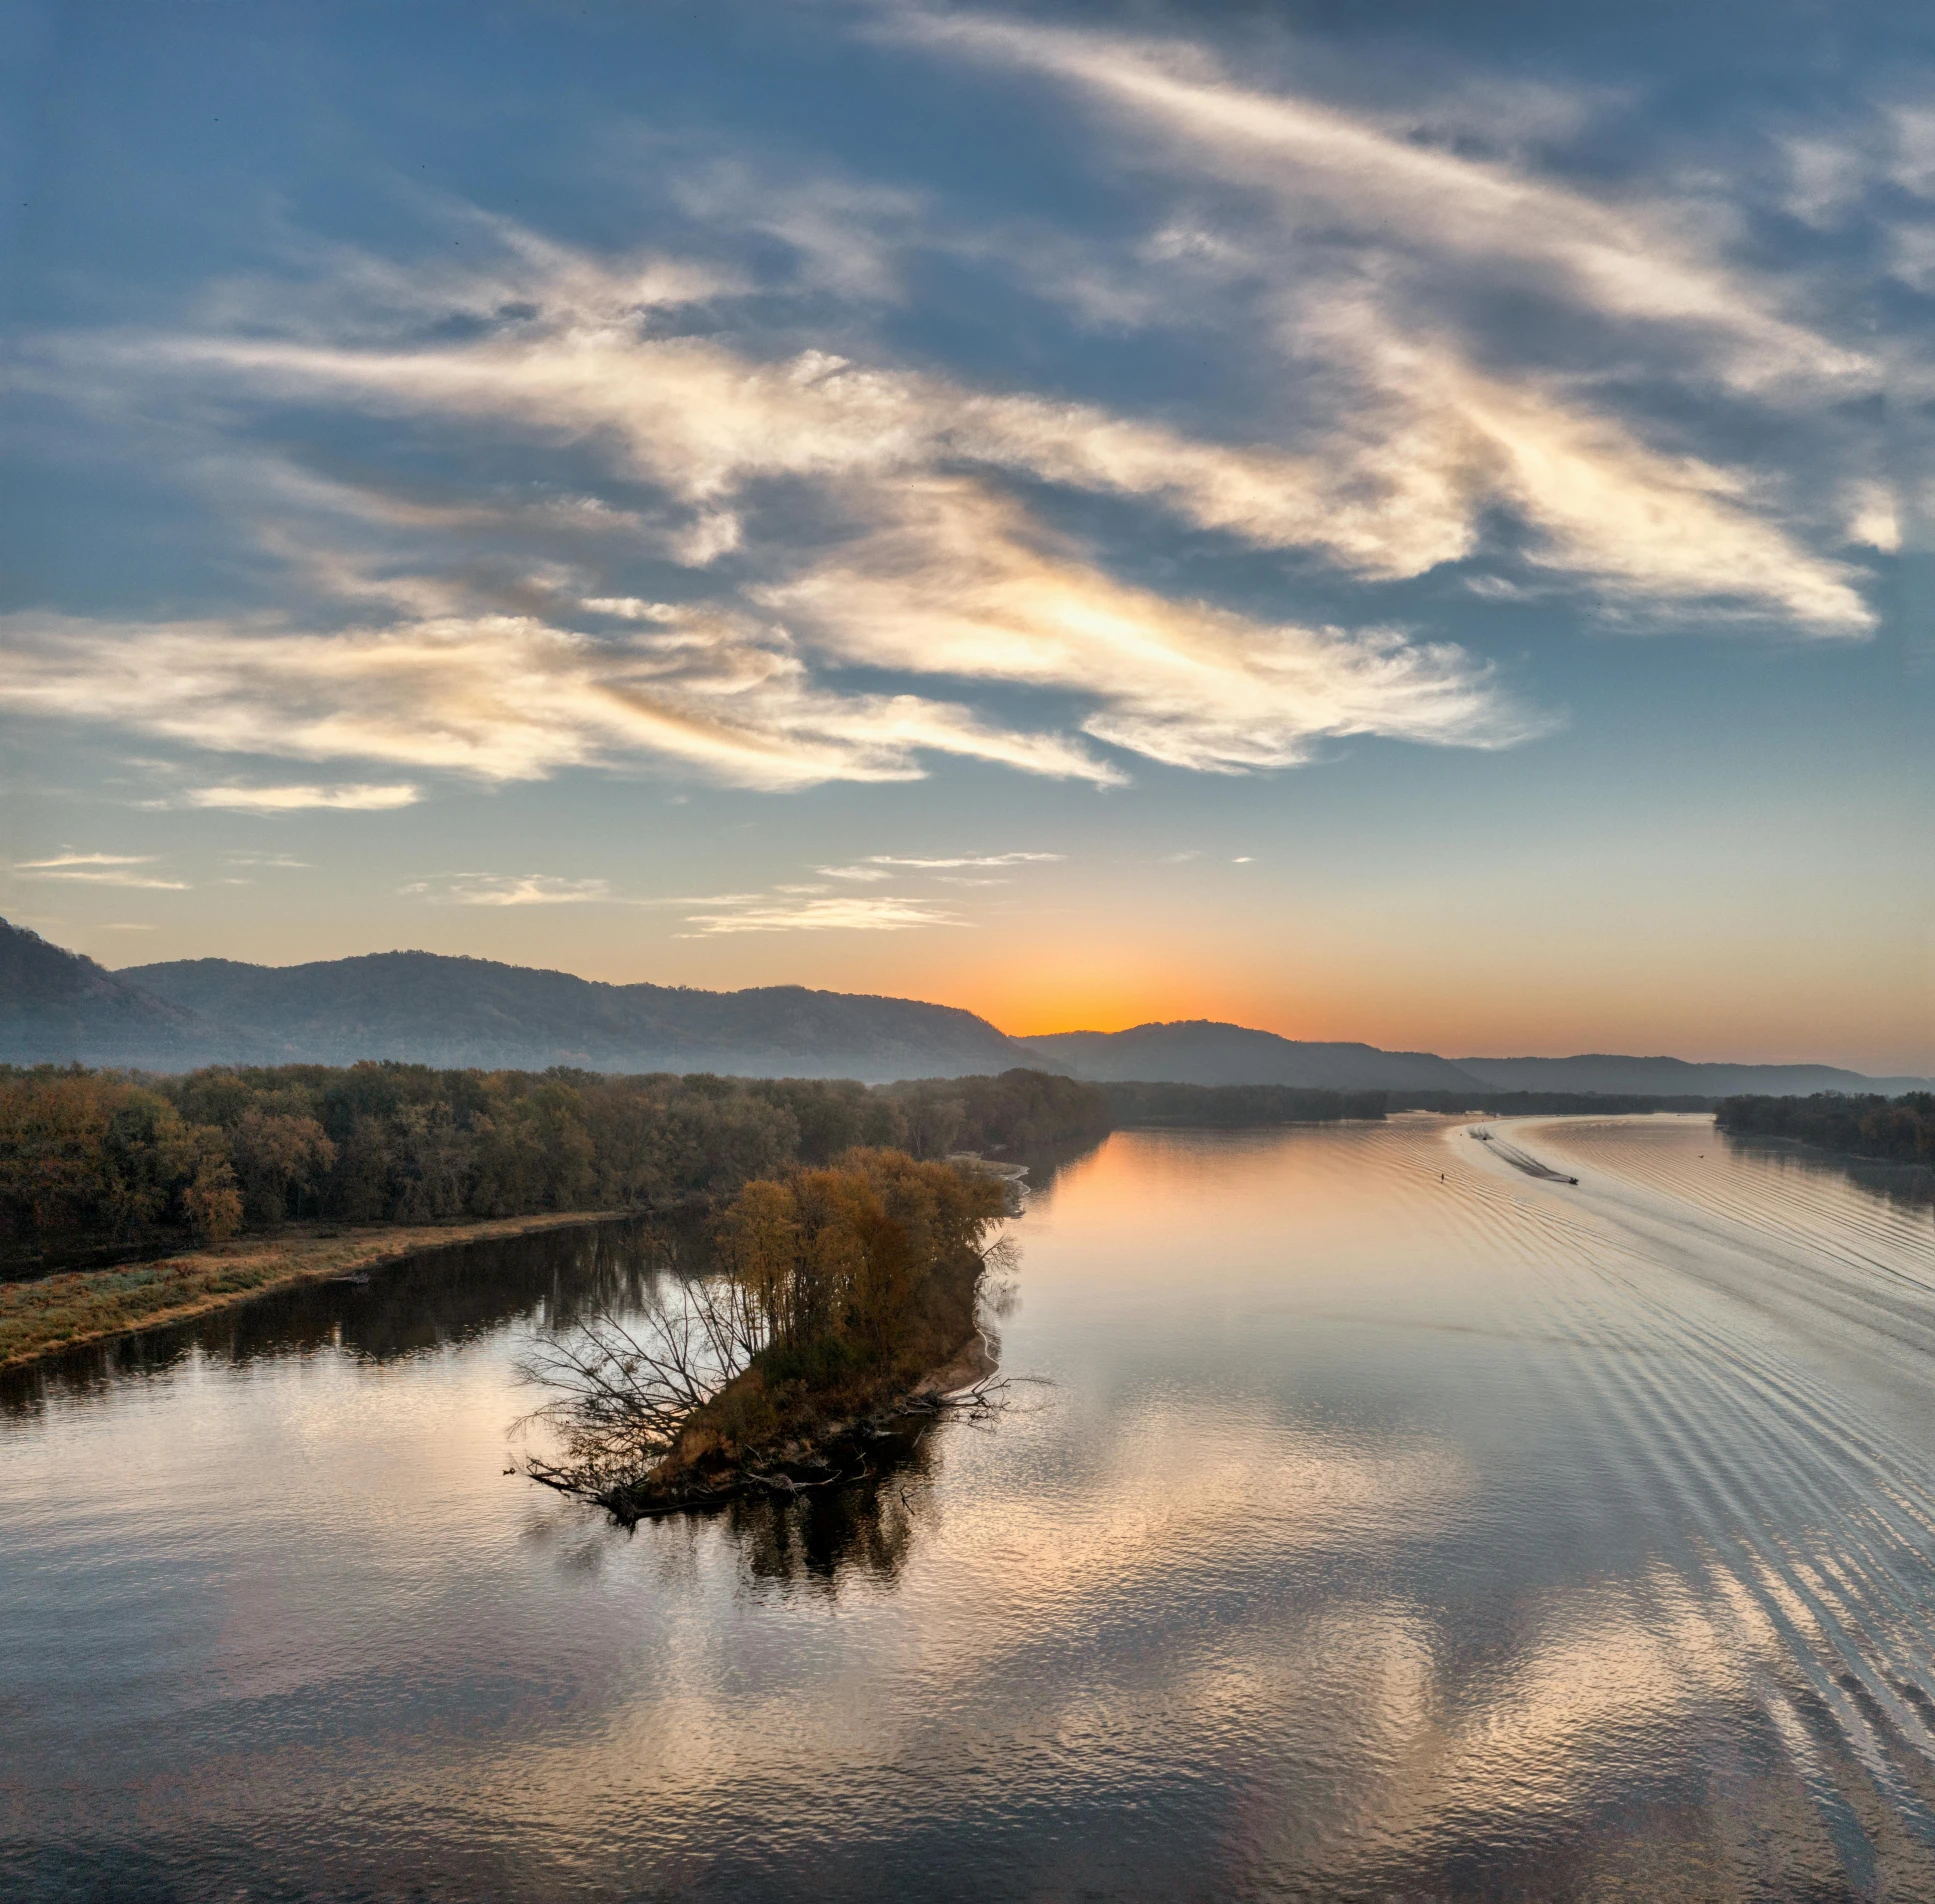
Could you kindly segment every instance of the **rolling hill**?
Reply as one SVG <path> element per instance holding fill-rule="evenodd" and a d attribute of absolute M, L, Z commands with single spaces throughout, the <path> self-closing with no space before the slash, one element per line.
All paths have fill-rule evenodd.
<path fill-rule="evenodd" d="M 1484 1088 L 1478 1080 L 1445 1059 L 1426 1053 L 1393 1053 L 1360 1043 L 1303 1043 L 1265 1032 L 1209 1020 L 1146 1024 L 1116 1033 L 1070 1032 L 1022 1040 L 1041 1059 L 1069 1067 L 1076 1076 L 1098 1082 L 1135 1081 L 1214 1085 L 1278 1085 L 1331 1090 L 1420 1089 L 1472 1090 Z"/>
<path fill-rule="evenodd" d="M 1668 1057 L 1446 1058 L 1355 1043 L 1300 1042 L 1236 1025 L 1196 1020 L 1014 1040 L 969 1011 L 911 1000 L 779 986 L 728 992 L 591 981 L 563 972 L 409 950 L 275 968 L 216 958 L 142 965 L 115 972 L 0 919 L 0 1063 L 71 1062 L 175 1071 L 213 1063 L 344 1063 L 384 1057 L 451 1067 L 543 1069 L 557 1064 L 610 1072 L 705 1071 L 744 1076 L 849 1077 L 868 1081 L 988 1075 L 1019 1066 L 1066 1072 L 1089 1081 L 1278 1086 L 1331 1091 L 1448 1092 L 1523 1091 L 1714 1097 L 1733 1093 L 1896 1092 L 1925 1086 L 1919 1078 L 1876 1079 L 1829 1066 L 1696 1064 Z"/>
<path fill-rule="evenodd" d="M 1667 1057 L 1634 1057 L 1604 1054 L 1559 1058 L 1444 1058 L 1420 1052 L 1391 1052 L 1364 1044 L 1297 1042 L 1271 1033 L 1210 1020 L 1144 1024 L 1118 1033 L 1079 1031 L 1034 1037 L 1021 1041 L 1045 1061 L 1063 1063 L 1079 1078 L 1099 1082 L 1159 1082 L 1201 1085 L 1272 1085 L 1333 1090 L 1529 1092 L 1708 1098 L 1734 1094 L 1805 1095 L 1821 1091 L 1894 1094 L 1928 1087 L 1928 1080 L 1911 1077 L 1875 1078 L 1832 1066 L 1698 1063 Z"/>
<path fill-rule="evenodd" d="M 1456 1065 L 1494 1089 L 1513 1090 L 1720 1096 L 1739 1094 L 1806 1095 L 1821 1092 L 1898 1094 L 1928 1087 L 1929 1080 L 1913 1077 L 1872 1077 L 1836 1067 L 1816 1064 L 1736 1064 L 1687 1061 L 1666 1056 L 1636 1057 L 1607 1054 L 1587 1054 L 1563 1058 L 1459 1058 Z"/>
<path fill-rule="evenodd" d="M 237 1055 L 240 1047 L 191 1012 L 102 967 L 91 958 L 53 945 L 31 931 L 0 921 L 0 1059 L 16 1063 L 67 1062 L 174 1069 L 209 1056 Z"/>
<path fill-rule="evenodd" d="M 964 1010 L 900 999 L 779 987 L 720 993 L 647 985 L 618 986 L 484 960 L 406 951 L 278 968 L 214 959 L 162 963 L 113 972 L 0 920 L 0 1062 L 84 1062 L 175 1071 L 220 1062 L 343 1064 L 366 1058 L 394 1058 L 449 1067 L 541 1069 L 560 1064 L 592 1069 L 892 1079 L 993 1073 L 1040 1062 L 986 1021 Z"/>
<path fill-rule="evenodd" d="M 235 1027 L 253 1049 L 285 1061 L 344 1063 L 367 1057 L 396 1057 L 448 1067 L 540 1069 L 562 1064 L 604 1071 L 711 1071 L 741 1075 L 839 1076 L 881 1081 L 905 1077 L 997 1072 L 1028 1061 L 1026 1053 L 985 1020 L 963 1010 L 905 1000 L 778 987 L 721 993 L 648 985 L 610 985 L 559 972 L 418 952 L 397 952 L 287 967 L 266 967 L 212 959 L 136 967 L 123 977 L 205 1022 Z"/>

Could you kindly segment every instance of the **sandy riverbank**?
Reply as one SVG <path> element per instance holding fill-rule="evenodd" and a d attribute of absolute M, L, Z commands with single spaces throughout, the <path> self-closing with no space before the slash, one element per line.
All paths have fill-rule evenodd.
<path fill-rule="evenodd" d="M 58 1274 L 26 1282 L 0 1282 L 0 1370 L 55 1352 L 133 1332 L 174 1324 L 289 1285 L 355 1276 L 426 1250 L 613 1220 L 623 1212 L 545 1213 L 451 1225 L 391 1225 L 315 1230 L 292 1229 L 271 1235 L 242 1237 L 197 1251 L 109 1268 Z"/>

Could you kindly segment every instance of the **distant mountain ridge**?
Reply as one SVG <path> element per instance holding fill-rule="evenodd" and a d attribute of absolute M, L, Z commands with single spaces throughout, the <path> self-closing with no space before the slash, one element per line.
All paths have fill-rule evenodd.
<path fill-rule="evenodd" d="M 1067 1065 L 1078 1078 L 1104 1083 L 1133 1081 L 1207 1085 L 1271 1085 L 1332 1090 L 1447 1091 L 1484 1092 L 1531 1091 L 1660 1096 L 1716 1097 L 1735 1094 L 1806 1095 L 1823 1091 L 1894 1094 L 1928 1087 L 1929 1080 L 1912 1077 L 1876 1078 L 1832 1066 L 1701 1063 L 1671 1058 L 1593 1054 L 1563 1058 L 1444 1058 L 1420 1052 L 1389 1052 L 1363 1044 L 1304 1042 L 1212 1020 L 1149 1023 L 1114 1033 L 1078 1031 L 1031 1037 L 1020 1041 L 1044 1058 Z"/>
<path fill-rule="evenodd" d="M 709 1071 L 748 1076 L 850 1077 L 870 1081 L 996 1073 L 1041 1062 L 982 1018 L 961 1009 L 901 999 L 778 987 L 719 993 L 642 984 L 619 987 L 558 972 L 420 952 L 395 952 L 280 968 L 215 959 L 159 963 L 113 972 L 0 920 L 0 1062 L 81 1062 L 174 1071 L 212 1063 L 347 1063 L 366 1058 L 393 1058 L 448 1067 L 543 1069 L 558 1064 L 605 1071 Z"/>
<path fill-rule="evenodd" d="M 260 1042 L 277 1041 L 309 1061 L 343 1063 L 359 1057 L 396 1056 L 441 1066 L 539 1069 L 558 1064 L 608 1071 L 712 1071 L 746 1075 L 836 1076 L 885 1081 L 909 1076 L 998 1072 L 1029 1061 L 1026 1053 L 992 1025 L 966 1010 L 906 1000 L 778 987 L 719 993 L 642 984 L 613 985 L 554 971 L 418 952 L 396 952 L 289 967 L 265 967 L 211 959 L 136 967 L 123 975 L 180 1007 L 245 1028 Z"/>
<path fill-rule="evenodd" d="M 199 1048 L 205 1030 L 194 1015 L 101 966 L 95 960 L 52 944 L 31 931 L 0 921 L 0 1059 L 17 1063 L 72 1062 L 174 1069 L 188 1051 Z"/>
<path fill-rule="evenodd" d="M 1719 1096 L 1750 1094 L 1807 1096 L 1819 1092 L 1899 1094 L 1928 1087 L 1930 1080 L 1917 1077 L 1873 1077 L 1821 1064 L 1739 1064 L 1688 1061 L 1666 1056 L 1636 1057 L 1608 1054 L 1587 1054 L 1563 1058 L 1460 1058 L 1456 1065 L 1496 1089 Z"/>
<path fill-rule="evenodd" d="M 1362 1043 L 1311 1043 L 1215 1021 L 1197 1020 L 1147 1024 L 1116 1033 L 1077 1031 L 1020 1040 L 1043 1059 L 1069 1067 L 1077 1077 L 1098 1082 L 1158 1082 L 1203 1085 L 1278 1085 L 1331 1090 L 1400 1089 L 1484 1089 L 1479 1081 L 1448 1060 L 1427 1053 L 1389 1052 Z"/>
<path fill-rule="evenodd" d="M 447 1067 L 702 1072 L 744 1076 L 851 1077 L 871 1082 L 994 1074 L 1018 1066 L 1070 1073 L 1093 1082 L 1270 1085 L 1337 1091 L 1532 1091 L 1683 1095 L 1853 1093 L 1924 1088 L 1925 1079 L 1872 1079 L 1834 1067 L 1725 1065 L 1618 1056 L 1449 1060 L 1426 1052 L 1388 1052 L 1366 1044 L 1293 1041 L 1267 1032 L 1203 1019 L 1015 1040 L 969 1011 L 904 999 L 781 986 L 728 992 L 586 980 L 567 973 L 421 952 L 394 952 L 275 968 L 216 958 L 135 966 L 115 972 L 0 919 L 0 1063 L 70 1062 L 174 1071 L 218 1063 L 345 1063 L 383 1057 Z"/>

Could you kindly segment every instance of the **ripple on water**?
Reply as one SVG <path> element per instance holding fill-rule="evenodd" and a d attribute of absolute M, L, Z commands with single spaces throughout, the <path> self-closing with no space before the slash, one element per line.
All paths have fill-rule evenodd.
<path fill-rule="evenodd" d="M 0 1889 L 12 1895 L 839 1896 L 1935 1895 L 1935 1415 L 1927 1406 L 1935 1305 L 1931 1212 L 1851 1175 L 1719 1139 L 1705 1119 L 1547 1120 L 1514 1126 L 1512 1142 L 1582 1181 L 1530 1179 L 1438 1119 L 1251 1133 L 1125 1133 L 1060 1170 L 1021 1223 L 1020 1307 L 1002 1323 L 1006 1369 L 1045 1378 L 988 1427 L 948 1422 L 846 1493 L 621 1531 L 504 1473 L 518 1352 L 544 1317 L 639 1285 L 642 1245 L 578 1235 L 406 1266 L 367 1290 L 302 1291 L 9 1388 L 0 1420 Z"/>

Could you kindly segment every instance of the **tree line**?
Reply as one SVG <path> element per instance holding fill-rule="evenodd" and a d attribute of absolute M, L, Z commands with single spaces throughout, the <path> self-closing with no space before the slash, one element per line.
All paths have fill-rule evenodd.
<path fill-rule="evenodd" d="M 1391 1107 L 1609 1111 L 1680 1107 L 1677 1100 L 1507 1093 L 1455 1105 L 1428 1093 L 1344 1092 L 1277 1087 L 1083 1082 L 1036 1070 L 870 1087 L 854 1081 L 467 1070 L 367 1061 L 351 1066 L 218 1067 L 176 1076 L 52 1067 L 0 1067 L 0 1265 L 69 1264 L 302 1222 L 429 1224 L 557 1210 L 652 1209 L 731 1198 L 746 1183 L 862 1149 L 893 1149 L 925 1161 L 964 1151 L 1028 1159 L 1099 1139 L 1113 1128 L 1148 1126 L 1232 1127 L 1379 1118 Z M 1869 1155 L 1902 1155 L 1900 1135 L 1861 1139 Z"/>
<path fill-rule="evenodd" d="M 1383 1118 L 1388 1094 L 1383 1091 L 1344 1091 L 1271 1085 L 1207 1086 L 1175 1083 L 1109 1082 L 1101 1086 L 1117 1127 L 1236 1128 Z"/>
<path fill-rule="evenodd" d="M 1723 1099 L 1716 1112 L 1717 1127 L 1736 1134 L 1791 1138 L 1848 1155 L 1886 1161 L 1935 1165 L 1935 1093 L 1917 1092 L 1890 1099 L 1883 1096 L 1818 1093 L 1805 1098 L 1741 1095 Z"/>
<path fill-rule="evenodd" d="M 214 1068 L 174 1077 L 56 1067 L 0 1068 L 0 1249 L 9 1261 L 57 1262 L 314 1221 L 354 1224 L 435 1223 L 555 1210 L 644 1209 L 733 1196 L 745 1183 L 861 1148 L 902 1150 L 919 1160 L 962 1150 L 1021 1152 L 1101 1135 L 1108 1127 L 1108 1104 L 1093 1087 L 1035 1072 L 869 1088 L 856 1082 L 463 1070 L 369 1061 L 347 1067 Z"/>
<path fill-rule="evenodd" d="M 1420 1110 L 1443 1114 L 1476 1112 L 1493 1115 L 1613 1115 L 1702 1112 L 1714 1109 L 1717 1099 L 1703 1095 L 1589 1092 L 1554 1090 L 1468 1091 L 1428 1089 L 1391 1091 L 1385 1094 L 1387 1111 Z"/>

